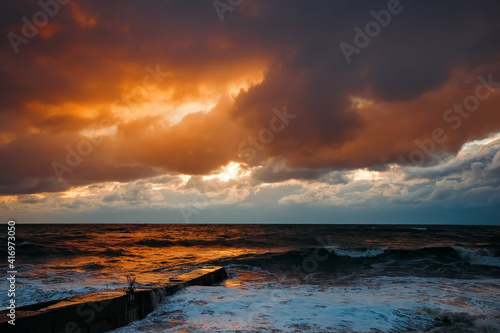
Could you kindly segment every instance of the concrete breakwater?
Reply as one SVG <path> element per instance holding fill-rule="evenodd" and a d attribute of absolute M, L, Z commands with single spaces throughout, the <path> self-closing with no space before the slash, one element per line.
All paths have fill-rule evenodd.
<path fill-rule="evenodd" d="M 0 332 L 47 333 L 90 333 L 105 332 L 128 324 L 133 321 L 145 318 L 166 297 L 190 285 L 208 286 L 221 281 L 227 278 L 227 273 L 223 267 L 217 266 L 206 266 L 172 278 L 160 286 L 136 288 L 132 292 L 122 289 L 101 291 L 73 297 L 16 308 L 15 317 L 15 325 L 9 324 L 9 310 L 0 312 Z"/>

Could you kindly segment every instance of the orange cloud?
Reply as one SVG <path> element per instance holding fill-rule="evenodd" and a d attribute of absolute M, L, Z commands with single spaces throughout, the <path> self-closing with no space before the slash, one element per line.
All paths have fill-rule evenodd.
<path fill-rule="evenodd" d="M 127 181 L 167 172 L 205 175 L 233 161 L 257 167 L 273 159 L 283 161 L 290 168 L 346 169 L 353 168 L 383 168 L 418 149 L 414 140 L 427 140 L 435 128 L 445 128 L 447 140 L 435 146 L 435 156 L 457 152 L 464 143 L 500 130 L 498 115 L 499 93 L 495 91 L 456 130 L 443 120 L 443 112 L 475 92 L 477 76 L 490 74 L 500 82 L 499 46 L 491 42 L 500 28 L 493 11 L 467 4 L 470 11 L 490 24 L 477 24 L 473 14 L 466 34 L 458 34 L 453 24 L 440 21 L 432 22 L 432 31 L 441 31 L 439 36 L 415 28 L 430 5 L 417 3 L 414 11 L 407 11 L 407 20 L 395 21 L 349 65 L 337 45 L 351 35 L 361 10 L 367 13 L 372 9 L 368 4 L 359 5 L 321 3 L 317 8 L 295 2 L 282 7 L 279 2 L 245 2 L 221 24 L 210 3 L 199 1 L 174 1 L 144 5 L 124 0 L 118 9 L 115 4 L 87 1 L 61 8 L 56 16 L 16 54 L 8 43 L 0 46 L 2 61 L 0 68 L 0 156 L 11 163 L 0 167 L 0 189 L 2 193 L 32 193 L 65 189 L 74 186 L 104 181 Z M 240 144 L 269 125 L 273 109 L 284 107 L 298 117 L 261 149 L 257 158 L 248 163 L 238 150 Z M 98 132 L 105 133 L 101 143 L 60 181 L 52 168 L 53 162 L 66 163 L 68 147 L 75 150 L 79 143 L 93 139 Z M 19 19 L 2 22 L 2 32 L 19 26 Z M 17 3 L 8 7 L 13 17 L 27 10 Z M 449 20 L 459 24 L 463 15 L 452 10 Z M 103 119 L 110 123 L 102 127 Z"/>

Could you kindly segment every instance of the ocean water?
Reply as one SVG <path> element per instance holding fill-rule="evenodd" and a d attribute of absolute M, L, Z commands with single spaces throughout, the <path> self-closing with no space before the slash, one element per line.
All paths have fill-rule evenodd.
<path fill-rule="evenodd" d="M 148 317 L 112 332 L 444 332 L 500 332 L 500 226 L 316 225 L 225 225 L 83 224 L 79 225 L 17 225 L 17 282 L 16 303 L 24 305 L 100 290 L 126 287 L 126 276 L 134 276 L 141 285 L 156 285 L 172 276 L 206 265 L 220 265 L 226 267 L 230 278 L 219 285 L 208 287 L 189 287 L 168 298 Z M 1 293 L 2 304 L 6 304 L 6 293 Z M 7 282 L 2 280 L 2 289 L 6 290 Z M 6 256 L 4 245 L 0 250 Z"/>

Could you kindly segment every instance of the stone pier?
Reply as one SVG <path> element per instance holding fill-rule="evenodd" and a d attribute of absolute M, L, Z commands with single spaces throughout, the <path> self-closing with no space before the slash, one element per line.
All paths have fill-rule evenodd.
<path fill-rule="evenodd" d="M 151 287 L 137 288 L 132 295 L 123 289 L 101 291 L 83 295 L 16 308 L 15 319 L 15 326 L 9 324 L 8 310 L 0 311 L 0 332 L 45 333 L 93 333 L 109 331 L 126 325 L 133 321 L 145 318 L 165 297 L 173 294 L 177 291 L 191 285 L 209 286 L 227 278 L 227 273 L 223 267 L 215 266 L 206 266 L 170 279 L 164 285 Z"/>

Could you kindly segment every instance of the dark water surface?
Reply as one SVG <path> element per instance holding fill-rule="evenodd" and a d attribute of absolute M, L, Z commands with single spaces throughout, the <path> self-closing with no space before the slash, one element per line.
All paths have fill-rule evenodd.
<path fill-rule="evenodd" d="M 127 275 L 135 276 L 140 284 L 156 284 L 169 277 L 203 265 L 224 265 L 232 277 L 221 286 L 206 288 L 189 288 L 174 296 L 146 319 L 117 331 L 175 332 L 238 331 L 256 332 L 274 329 L 278 332 L 395 332 L 412 331 L 435 332 L 500 332 L 500 226 L 286 225 L 101 224 L 45 225 L 17 225 L 17 244 L 18 291 L 15 298 L 20 305 L 55 299 L 98 290 L 125 286 Z M 4 245 L 0 251 L 6 256 Z"/>

